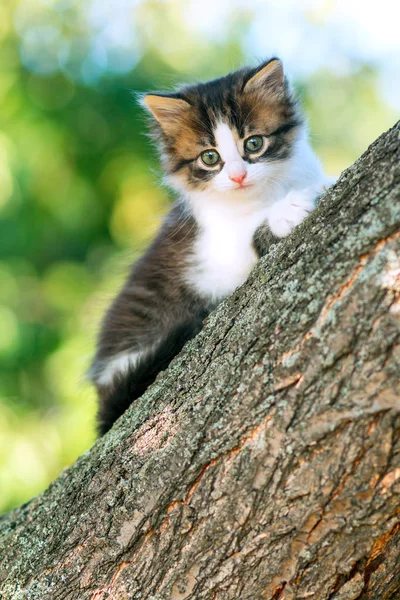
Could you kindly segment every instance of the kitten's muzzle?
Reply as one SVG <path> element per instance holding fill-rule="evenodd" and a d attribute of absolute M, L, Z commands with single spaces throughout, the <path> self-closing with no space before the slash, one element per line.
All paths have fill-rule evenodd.
<path fill-rule="evenodd" d="M 230 179 L 236 183 L 240 184 L 241 185 L 245 179 L 247 175 L 248 174 L 244 173 L 243 174 L 231 176 L 229 176 Z"/>

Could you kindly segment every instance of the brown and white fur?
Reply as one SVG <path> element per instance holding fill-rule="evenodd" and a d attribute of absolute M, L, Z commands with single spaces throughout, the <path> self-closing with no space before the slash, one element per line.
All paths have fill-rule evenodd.
<path fill-rule="evenodd" d="M 139 261 L 134 264 L 126 282 L 105 316 L 99 338 L 97 352 L 89 374 L 99 393 L 99 431 L 105 433 L 134 399 L 139 397 L 188 340 L 198 333 L 204 319 L 217 304 L 244 282 L 268 243 L 275 239 L 287 236 L 314 208 L 316 199 L 329 184 L 309 144 L 306 125 L 298 104 L 293 96 L 278 59 L 272 59 L 255 68 L 244 68 L 212 81 L 183 87 L 173 93 L 147 94 L 142 101 L 152 116 L 153 133 L 160 150 L 167 183 L 179 192 L 180 197 L 167 216 L 156 238 Z M 260 237 L 260 230 L 269 234 Z"/>

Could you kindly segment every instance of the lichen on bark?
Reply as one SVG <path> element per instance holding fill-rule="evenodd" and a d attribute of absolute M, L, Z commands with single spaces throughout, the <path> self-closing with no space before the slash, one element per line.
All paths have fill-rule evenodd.
<path fill-rule="evenodd" d="M 247 282 L 210 315 L 202 332 L 188 345 L 143 397 L 132 406 L 111 431 L 54 482 L 42 495 L 4 517 L 0 523 L 0 599 L 183 599 L 229 600 L 238 599 L 393 600 L 400 596 L 400 441 L 400 124 L 380 137 L 323 198 L 317 210 L 286 239 L 270 248 Z"/>

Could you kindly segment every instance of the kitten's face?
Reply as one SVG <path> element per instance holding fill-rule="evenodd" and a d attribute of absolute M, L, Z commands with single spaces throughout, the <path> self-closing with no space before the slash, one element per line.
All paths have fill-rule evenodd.
<path fill-rule="evenodd" d="M 281 171 L 282 163 L 290 156 L 292 148 L 301 128 L 302 122 L 296 102 L 292 99 L 279 60 L 274 59 L 256 69 L 246 68 L 214 81 L 186 87 L 174 94 L 145 96 L 145 103 L 156 119 L 156 134 L 162 145 L 164 165 L 170 183 L 180 191 L 218 193 L 236 192 L 238 198 L 255 193 Z"/>

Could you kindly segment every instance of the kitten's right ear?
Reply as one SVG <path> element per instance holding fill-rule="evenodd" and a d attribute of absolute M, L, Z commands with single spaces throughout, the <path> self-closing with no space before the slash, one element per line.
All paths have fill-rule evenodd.
<path fill-rule="evenodd" d="M 152 114 L 166 132 L 170 132 L 182 118 L 186 112 L 190 109 L 190 105 L 184 100 L 171 96 L 166 96 L 154 94 L 146 94 L 143 99 L 143 103 L 145 106 Z"/>
<path fill-rule="evenodd" d="M 260 66 L 255 73 L 247 82 L 244 88 L 244 92 L 251 92 L 268 90 L 278 96 L 284 95 L 285 85 L 285 80 L 282 63 L 279 59 L 273 58 L 265 64 Z"/>

